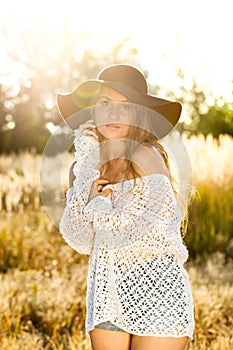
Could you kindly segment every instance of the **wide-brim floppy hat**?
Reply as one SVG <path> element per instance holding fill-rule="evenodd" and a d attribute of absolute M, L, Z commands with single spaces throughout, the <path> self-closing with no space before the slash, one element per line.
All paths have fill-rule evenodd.
<path fill-rule="evenodd" d="M 72 129 L 76 129 L 90 117 L 89 111 L 91 110 L 91 106 L 96 96 L 97 98 L 103 86 L 109 87 L 117 91 L 128 98 L 132 103 L 146 107 L 152 112 L 152 123 L 158 137 L 161 138 L 167 135 L 176 125 L 180 117 L 182 108 L 180 103 L 159 98 L 149 94 L 147 82 L 144 75 L 139 69 L 127 64 L 114 64 L 103 69 L 98 75 L 96 79 L 87 80 L 76 87 L 73 91 L 66 93 L 57 93 L 57 103 L 60 114 L 68 126 Z"/>

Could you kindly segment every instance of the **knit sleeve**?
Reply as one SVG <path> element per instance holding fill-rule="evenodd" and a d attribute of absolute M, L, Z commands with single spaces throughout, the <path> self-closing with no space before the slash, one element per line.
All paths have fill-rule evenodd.
<path fill-rule="evenodd" d="M 135 187 L 131 182 L 132 190 L 124 192 L 114 206 L 110 198 L 98 196 L 92 199 L 84 208 L 84 214 L 87 220 L 93 223 L 93 227 L 96 235 L 95 244 L 101 246 L 108 248 L 115 248 L 131 244 L 140 239 L 150 231 L 156 232 L 156 230 L 163 231 L 165 235 L 171 235 L 179 229 L 181 220 L 181 216 L 173 190 L 170 181 L 165 175 L 157 174 L 153 174 L 137 179 Z"/>
<path fill-rule="evenodd" d="M 80 198 L 79 194 L 76 188 L 70 188 L 67 193 L 67 203 L 60 221 L 59 230 L 67 244 L 75 250 L 81 254 L 90 254 L 93 244 L 93 227 L 91 223 L 82 215 L 82 205 L 83 197 Z"/>
<path fill-rule="evenodd" d="M 75 145 L 75 155 L 76 165 L 74 169 L 74 172 L 76 176 L 79 172 L 85 173 L 88 172 L 93 168 L 95 169 L 98 167 L 99 159 L 99 142 L 88 136 L 83 135 L 77 128 L 75 131 L 74 147 Z"/>
<path fill-rule="evenodd" d="M 73 249 L 82 254 L 90 254 L 93 244 L 93 237 L 94 235 L 92 223 L 83 215 L 83 209 L 88 200 L 89 195 L 92 182 L 99 177 L 99 170 L 96 168 L 99 160 L 98 151 L 98 143 L 90 138 L 81 134 L 78 130 L 75 130 L 75 138 L 74 142 L 75 148 L 75 157 L 76 163 L 73 170 L 75 178 L 73 187 L 69 188 L 66 195 L 67 199 L 66 205 L 60 223 L 59 228 L 62 235 L 65 240 Z"/>

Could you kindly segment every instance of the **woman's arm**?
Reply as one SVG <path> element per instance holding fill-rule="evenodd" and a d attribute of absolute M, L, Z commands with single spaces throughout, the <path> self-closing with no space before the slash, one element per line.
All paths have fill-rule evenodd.
<path fill-rule="evenodd" d="M 84 214 L 87 219 L 92 222 L 96 238 L 94 243 L 100 247 L 111 248 L 118 248 L 123 246 L 132 244 L 142 237 L 158 230 L 163 231 L 166 235 L 177 234 L 181 220 L 181 214 L 170 182 L 168 178 L 161 174 L 152 174 L 137 180 L 136 186 L 133 189 L 123 192 L 121 197 L 118 201 L 117 206 L 113 207 L 111 200 L 107 197 L 96 196 L 84 207 Z M 131 184 L 133 187 L 133 180 Z"/>
<path fill-rule="evenodd" d="M 75 160 L 71 165 L 69 173 L 69 185 L 70 187 L 67 192 L 67 203 L 61 219 L 59 228 L 62 235 L 66 242 L 74 249 L 80 253 L 86 254 L 90 254 L 93 244 L 93 239 L 94 235 L 92 223 L 85 218 L 83 214 L 83 209 L 88 200 L 92 183 L 99 177 L 99 171 L 96 166 L 98 163 L 98 142 L 84 135 L 77 130 L 75 130 Z"/>

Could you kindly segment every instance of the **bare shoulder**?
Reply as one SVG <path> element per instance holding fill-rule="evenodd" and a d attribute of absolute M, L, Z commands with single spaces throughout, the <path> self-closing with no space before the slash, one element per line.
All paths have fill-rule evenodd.
<path fill-rule="evenodd" d="M 145 175 L 158 174 L 156 173 L 165 175 L 169 177 L 168 169 L 167 168 L 163 158 L 159 151 L 154 147 L 147 145 L 141 145 L 136 148 L 136 149 L 132 157 L 132 161 L 133 161 L 137 169 L 137 170 L 141 176 Z"/>

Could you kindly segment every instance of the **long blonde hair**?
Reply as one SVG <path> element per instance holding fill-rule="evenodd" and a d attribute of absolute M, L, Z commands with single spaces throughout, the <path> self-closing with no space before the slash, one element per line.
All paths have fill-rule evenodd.
<path fill-rule="evenodd" d="M 135 105 L 136 114 L 135 115 L 134 125 L 129 125 L 129 131 L 127 139 L 134 141 L 136 141 L 127 143 L 127 147 L 125 149 L 125 155 L 111 159 L 108 150 L 108 139 L 103 136 L 96 127 L 96 133 L 100 143 L 100 177 L 107 179 L 111 183 L 115 183 L 122 180 L 132 179 L 140 178 L 141 176 L 138 171 L 137 165 L 131 160 L 137 146 L 140 145 L 154 146 L 161 155 L 169 175 L 172 187 L 175 195 L 178 201 L 183 201 L 183 198 L 178 198 L 179 194 L 177 189 L 179 185 L 171 173 L 168 154 L 164 147 L 157 137 L 153 133 L 152 121 L 153 115 L 148 114 L 148 108 Z M 188 210 L 183 211 L 183 219 L 181 225 L 181 230 L 183 237 L 185 234 L 187 229 L 188 219 Z M 119 173 L 119 169 L 114 173 L 114 169 L 118 163 L 121 168 L 121 173 Z M 96 105 L 92 100 L 92 106 Z"/>
<path fill-rule="evenodd" d="M 132 124 L 135 125 L 129 125 L 129 131 L 127 139 L 135 142 L 128 142 L 123 155 L 121 154 L 119 158 L 116 156 L 112 161 L 110 158 L 108 152 L 108 147 L 105 147 L 105 143 L 107 140 L 97 129 L 96 132 L 100 142 L 100 154 L 101 162 L 100 171 L 101 177 L 108 179 L 112 183 L 119 181 L 117 174 L 114 174 L 113 169 L 114 169 L 113 165 L 120 163 L 122 170 L 122 174 L 127 179 L 131 178 L 135 179 L 140 176 L 135 163 L 131 159 L 135 152 L 136 148 L 140 145 L 154 146 L 159 152 L 163 159 L 169 174 L 171 177 L 168 155 L 162 144 L 161 144 L 157 138 L 150 130 L 152 130 L 150 117 L 147 114 L 147 109 L 140 106 L 134 105 L 136 114 Z"/>

